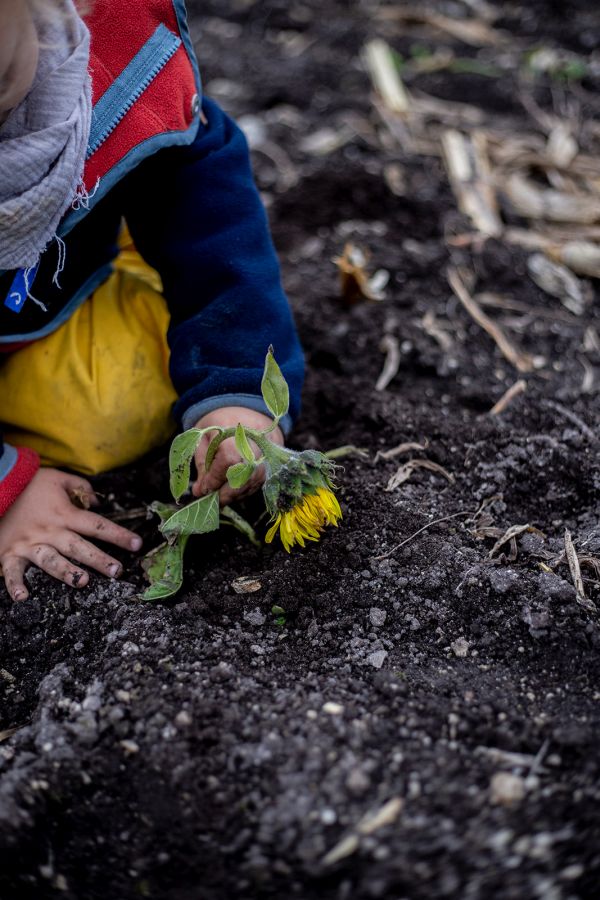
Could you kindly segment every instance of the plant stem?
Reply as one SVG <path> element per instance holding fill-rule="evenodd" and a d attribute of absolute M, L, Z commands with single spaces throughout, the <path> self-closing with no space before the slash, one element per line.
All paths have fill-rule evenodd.
<path fill-rule="evenodd" d="M 257 548 L 261 548 L 261 544 L 254 529 L 249 522 L 236 512 L 230 506 L 224 506 L 221 510 L 221 516 L 225 519 L 227 524 L 230 524 L 247 537 L 250 542 Z"/>

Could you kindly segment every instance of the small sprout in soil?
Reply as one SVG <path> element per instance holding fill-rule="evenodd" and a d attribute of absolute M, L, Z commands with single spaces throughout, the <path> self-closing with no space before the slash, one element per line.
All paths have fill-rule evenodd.
<path fill-rule="evenodd" d="M 271 609 L 272 614 L 276 617 L 275 620 L 275 624 L 281 627 L 285 626 L 286 622 L 287 622 L 285 609 L 278 605 L 273 605 Z"/>
<path fill-rule="evenodd" d="M 150 585 L 141 597 L 146 600 L 164 599 L 178 592 L 183 582 L 183 557 L 189 536 L 214 531 L 223 523 L 235 527 L 256 545 L 258 540 L 252 526 L 229 507 L 219 510 L 218 491 L 182 506 L 177 505 L 189 488 L 192 460 L 203 437 L 208 432 L 216 432 L 208 447 L 204 466 L 209 470 L 223 441 L 233 437 L 241 460 L 228 468 L 227 479 L 233 489 L 241 488 L 249 481 L 258 466 L 263 465 L 266 473 L 263 491 L 266 506 L 272 522 L 265 539 L 270 544 L 278 533 L 287 553 L 296 544 L 304 547 L 307 541 L 318 541 L 326 525 L 338 526 L 342 513 L 334 491 L 335 462 L 317 450 L 294 451 L 277 445 L 269 437 L 289 409 L 289 390 L 287 384 L 270 347 L 266 357 L 261 387 L 263 400 L 273 419 L 273 425 L 263 430 L 248 428 L 240 423 L 234 428 L 189 429 L 174 439 L 169 453 L 170 487 L 176 504 L 154 503 L 151 508 L 161 518 L 159 529 L 166 541 L 146 556 L 143 565 Z M 257 446 L 260 456 L 256 457 L 251 445 Z M 279 624 L 285 624 L 285 613 L 280 618 Z"/>

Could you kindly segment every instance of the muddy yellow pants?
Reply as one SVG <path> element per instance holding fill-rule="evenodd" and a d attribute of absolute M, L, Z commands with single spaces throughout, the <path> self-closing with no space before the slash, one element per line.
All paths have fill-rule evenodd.
<path fill-rule="evenodd" d="M 169 317 L 158 274 L 147 266 L 126 239 L 113 273 L 75 312 L 68 321 L 50 335 L 0 359 L 0 429 L 9 443 L 31 447 L 39 453 L 43 464 L 71 469 L 86 474 L 96 474 L 130 462 L 169 439 L 176 429 L 170 412 L 176 395 L 168 373 L 168 350 L 166 335 Z"/>

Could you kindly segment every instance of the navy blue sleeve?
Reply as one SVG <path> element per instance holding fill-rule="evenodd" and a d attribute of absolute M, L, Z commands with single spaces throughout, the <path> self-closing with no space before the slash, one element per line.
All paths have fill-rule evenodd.
<path fill-rule="evenodd" d="M 288 302 L 281 285 L 279 267 L 261 198 L 254 183 L 246 140 L 237 125 L 212 101 L 204 99 L 203 108 L 207 121 L 191 146 L 165 148 L 138 166 L 125 182 L 125 215 L 135 244 L 146 261 L 159 271 L 171 316 L 168 338 L 171 351 L 171 377 L 179 397 L 174 413 L 185 429 L 195 424 L 200 416 L 220 406 L 238 405 L 264 411 L 260 385 L 265 356 L 271 343 L 290 388 L 290 416 L 286 427 L 298 415 L 304 368 L 303 356 Z"/>

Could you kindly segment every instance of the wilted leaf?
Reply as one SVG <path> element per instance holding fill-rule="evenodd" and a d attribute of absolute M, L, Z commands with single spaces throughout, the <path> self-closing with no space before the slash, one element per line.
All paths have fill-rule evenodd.
<path fill-rule="evenodd" d="M 387 493 L 393 491 L 409 479 L 415 470 L 420 468 L 425 469 L 446 479 L 452 485 L 455 481 L 455 477 L 440 465 L 428 459 L 412 459 L 401 465 L 397 471 L 391 476 L 385 489 Z"/>
<path fill-rule="evenodd" d="M 272 347 L 270 347 L 266 357 L 264 371 L 261 386 L 262 396 L 267 407 L 273 416 L 279 420 L 288 412 L 289 404 L 289 390 L 280 368 L 275 360 Z"/>
<path fill-rule="evenodd" d="M 205 533 L 215 530 L 219 527 L 219 502 L 218 493 L 214 492 L 193 502 L 179 510 L 168 519 L 161 524 L 160 529 L 162 533 L 170 539 L 180 535 L 187 535 Z"/>
<path fill-rule="evenodd" d="M 516 538 L 525 533 L 534 533 L 544 537 L 546 536 L 537 528 L 528 523 L 521 525 L 514 525 L 508 528 L 500 538 L 498 539 L 488 555 L 490 559 L 494 557 L 506 543 L 516 541 Z"/>
<path fill-rule="evenodd" d="M 142 599 L 149 601 L 163 599 L 173 595 L 179 590 L 183 582 L 183 557 L 189 535 L 182 534 L 178 536 L 174 543 L 165 543 L 147 555 L 144 561 L 143 566 L 147 576 L 151 583 L 143 594 Z"/>

